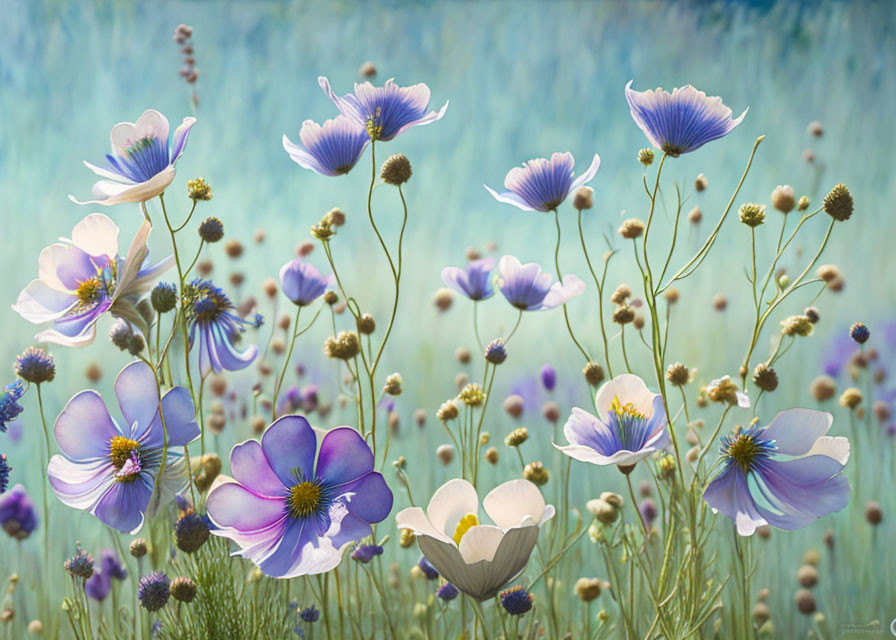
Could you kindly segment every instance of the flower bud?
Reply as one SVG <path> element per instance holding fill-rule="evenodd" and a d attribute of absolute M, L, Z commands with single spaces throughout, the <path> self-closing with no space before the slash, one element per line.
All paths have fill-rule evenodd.
<path fill-rule="evenodd" d="M 407 157 L 402 154 L 395 154 L 386 159 L 381 168 L 381 178 L 388 184 L 399 186 L 405 183 L 411 178 L 412 172 L 412 167 Z"/>
<path fill-rule="evenodd" d="M 642 235 L 644 230 L 644 222 L 636 218 L 632 218 L 624 221 L 618 229 L 618 233 L 625 239 L 634 239 Z"/>
<path fill-rule="evenodd" d="M 846 186 L 841 183 L 833 188 L 824 199 L 823 204 L 824 211 L 836 221 L 844 221 L 849 219 L 853 212 L 854 205 L 852 195 Z"/>
<path fill-rule="evenodd" d="M 545 485 L 549 480 L 549 472 L 540 461 L 533 461 L 526 465 L 523 471 L 523 477 L 533 483 L 539 486 Z"/>
<path fill-rule="evenodd" d="M 770 199 L 773 207 L 777 210 L 785 214 L 790 212 L 795 207 L 796 203 L 794 191 L 792 187 L 788 185 L 778 185 L 771 193 Z"/>
<path fill-rule="evenodd" d="M 202 178 L 199 178 L 188 181 L 187 185 L 189 198 L 195 201 L 209 201 L 212 197 L 212 187 Z"/>
<path fill-rule="evenodd" d="M 592 209 L 593 205 L 593 197 L 594 191 L 591 187 L 583 186 L 577 189 L 574 194 L 573 207 L 579 211 Z"/>
<path fill-rule="evenodd" d="M 655 156 L 654 150 L 651 148 L 644 148 L 638 151 L 638 161 L 646 167 L 651 165 L 653 163 Z"/>
<path fill-rule="evenodd" d="M 201 222 L 198 228 L 198 234 L 203 241 L 210 243 L 215 243 L 221 240 L 224 236 L 224 227 L 222 222 L 216 217 L 210 217 Z"/>

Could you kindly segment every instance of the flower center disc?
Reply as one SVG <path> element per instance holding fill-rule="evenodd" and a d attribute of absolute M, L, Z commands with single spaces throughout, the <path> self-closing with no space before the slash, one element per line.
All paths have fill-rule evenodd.
<path fill-rule="evenodd" d="M 303 481 L 291 488 L 287 501 L 291 516 L 297 518 L 306 517 L 318 511 L 321 505 L 322 491 L 320 485 L 310 481 Z"/>
<path fill-rule="evenodd" d="M 76 291 L 76 295 L 80 302 L 84 306 L 91 306 L 101 298 L 103 290 L 102 284 L 98 275 L 80 282 Z"/>
<path fill-rule="evenodd" d="M 746 471 L 750 471 L 757 456 L 762 452 L 762 448 L 751 435 L 741 434 L 730 444 L 727 452 L 728 456 L 738 464 Z"/>
<path fill-rule="evenodd" d="M 456 544 L 459 545 L 462 538 L 470 529 L 479 524 L 477 516 L 474 514 L 470 513 L 461 518 L 456 528 L 453 538 Z"/>
<path fill-rule="evenodd" d="M 115 436 L 110 441 L 110 459 L 117 470 L 121 470 L 127 461 L 131 459 L 131 454 L 138 449 L 138 442 L 121 436 Z"/>

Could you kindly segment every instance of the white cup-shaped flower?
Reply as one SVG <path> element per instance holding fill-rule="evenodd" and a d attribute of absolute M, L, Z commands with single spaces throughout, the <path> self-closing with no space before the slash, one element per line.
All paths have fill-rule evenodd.
<path fill-rule="evenodd" d="M 499 485 L 486 496 L 482 506 L 494 525 L 479 523 L 479 497 L 472 484 L 462 479 L 453 479 L 444 484 L 433 495 L 425 512 L 417 507 L 405 509 L 396 515 L 397 527 L 415 532 L 422 553 L 444 578 L 460 590 L 480 601 L 494 597 L 505 585 L 522 572 L 537 542 L 540 527 L 555 515 L 554 505 L 547 505 L 539 489 L 526 479 L 516 479 Z"/>

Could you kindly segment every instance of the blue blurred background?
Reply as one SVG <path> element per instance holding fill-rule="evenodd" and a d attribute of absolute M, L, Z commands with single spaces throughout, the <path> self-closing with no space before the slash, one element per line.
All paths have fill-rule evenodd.
<path fill-rule="evenodd" d="M 738 201 L 767 202 L 772 188 L 785 182 L 817 204 L 836 182 L 846 182 L 857 201 L 854 219 L 837 227 L 822 262 L 839 264 L 847 285 L 842 293 L 819 298 L 822 321 L 813 337 L 796 343 L 780 366 L 781 388 L 760 408 L 765 420 L 790 405 L 816 406 L 806 392 L 834 338 L 859 319 L 874 327 L 894 314 L 894 186 L 887 163 L 896 130 L 892 113 L 896 92 L 894 22 L 891 3 L 731 2 L 187 2 L 130 3 L 0 0 L 0 210 L 4 225 L 0 298 L 10 304 L 37 271 L 37 254 L 89 212 L 101 210 L 121 225 L 123 245 L 142 219 L 137 206 L 79 207 L 65 196 L 87 197 L 94 177 L 80 161 L 99 162 L 108 150 L 109 128 L 154 107 L 166 114 L 173 128 L 191 112 L 190 89 L 177 74 L 182 58 L 171 34 L 179 22 L 191 25 L 199 70 L 197 121 L 167 199 L 176 220 L 188 209 L 185 181 L 201 175 L 213 185 L 214 197 L 197 215 L 217 215 L 247 249 L 240 261 L 228 261 L 219 245 L 208 252 L 218 280 L 240 271 L 247 280 L 235 297 L 262 296 L 258 285 L 277 271 L 324 213 L 338 205 L 350 218 L 333 245 L 347 288 L 358 292 L 363 308 L 384 322 L 392 299 L 387 267 L 364 219 L 370 155 L 346 178 L 324 178 L 297 167 L 280 147 L 284 132 L 296 141 L 302 120 L 332 118 L 335 108 L 317 86 L 317 76 L 327 74 L 338 94 L 350 91 L 365 60 L 376 63 L 378 84 L 393 76 L 399 84 L 428 83 L 435 109 L 451 100 L 445 119 L 382 145 L 378 157 L 401 151 L 413 162 L 414 175 L 406 190 L 410 213 L 400 314 L 383 372 L 401 371 L 407 388 L 396 404 L 402 428 L 394 453 L 418 456 L 410 475 L 421 480 L 421 497 L 456 471 L 438 466 L 432 453 L 445 437 L 431 416 L 440 403 L 455 393 L 454 375 L 467 370 L 452 357 L 456 346 L 474 347 L 470 304 L 461 299 L 444 315 L 431 304 L 444 264 L 463 264 L 465 248 L 497 243 L 497 253 L 552 265 L 555 229 L 549 217 L 496 203 L 481 185 L 500 187 L 507 171 L 524 160 L 566 150 L 575 154 L 579 173 L 598 152 L 603 164 L 593 183 L 596 204 L 584 223 L 594 257 L 605 251 L 604 233 L 624 252 L 611 263 L 608 287 L 624 282 L 640 289 L 630 250 L 613 232 L 624 217 L 647 217 L 637 150 L 648 144 L 629 116 L 622 88 L 632 79 L 636 90 L 692 84 L 748 116 L 730 136 L 668 164 L 665 177 L 683 186 L 688 210 L 699 205 L 705 222 L 686 228 L 673 267 L 697 249 L 731 196 L 757 136 L 766 135 Z M 704 268 L 680 286 L 667 359 L 699 367 L 699 383 L 736 371 L 747 345 L 752 302 L 744 275 L 750 236 L 732 215 Z M 551 459 L 550 430 L 538 410 L 548 394 L 537 390 L 537 370 L 547 362 L 558 368 L 560 382 L 554 394 L 564 416 L 572 405 L 589 405 L 578 356 L 557 312 L 527 315 L 496 381 L 497 397 L 528 389 L 525 422 L 535 434 L 529 457 Z M 774 534 L 756 584 L 771 586 L 787 620 L 800 556 L 836 521 L 845 533 L 870 496 L 893 510 L 893 496 L 871 494 L 854 499 L 856 510 L 826 519 L 798 534 Z M 51 418 L 84 383 L 88 362 L 101 362 L 104 393 L 125 359 L 104 340 L 110 324 L 101 324 L 97 344 L 78 353 L 54 348 L 60 372 L 47 403 Z M 20 481 L 37 497 L 43 454 L 36 413 L 29 403 L 21 445 L 2 444 Z M 320 351 L 327 330 L 323 322 L 298 345 L 298 357 L 329 401 L 335 401 L 337 372 Z M 825 586 L 830 607 L 870 589 L 885 593 L 892 573 L 862 570 L 862 579 Z M 35 328 L 9 310 L 0 316 L 5 363 L 31 343 Z M 592 288 L 570 306 L 571 320 L 593 352 L 599 349 Z M 561 211 L 564 233 L 561 267 L 590 281 L 577 243 L 573 209 Z M 796 274 L 821 240 L 826 224 L 817 218 L 781 266 Z M 484 307 L 481 330 L 486 341 L 508 329 L 516 314 L 497 298 Z M 574 468 L 579 503 L 617 482 L 614 475 L 582 466 Z M 393 189 L 378 189 L 373 204 L 387 236 L 395 238 L 401 209 Z M 90 518 L 55 504 L 54 513 L 72 516 L 65 526 L 83 539 L 96 530 Z M 494 402 L 486 427 L 497 441 L 516 425 Z M 760 250 L 767 259 L 777 237 L 779 213 L 768 209 L 769 223 L 759 230 Z M 892 479 L 892 440 L 871 464 L 882 482 Z M 648 353 L 636 338 L 628 344 L 636 371 L 649 380 Z M 234 422 L 220 438 L 222 452 L 249 435 L 248 425 Z M 843 622 L 861 622 L 888 614 L 872 607 L 838 615 Z M 485 481 L 495 484 L 515 472 L 509 454 Z M 798 314 L 816 293 L 807 289 L 780 314 Z M 427 410 L 429 426 L 419 432 L 411 419 L 415 408 Z M 151 240 L 156 257 L 170 249 L 159 230 Z M 730 301 L 724 314 L 714 311 L 710 299 L 720 292 Z M 706 174 L 709 189 L 694 195 L 692 185 L 698 173 Z M 836 407 L 835 431 L 846 434 L 846 411 Z M 874 540 L 861 538 L 858 557 L 872 557 Z M 823 123 L 823 137 L 806 132 L 810 120 Z M 349 421 L 353 412 L 336 410 L 330 422 Z M 663 201 L 674 208 L 674 191 L 668 182 Z M 251 239 L 259 227 L 268 233 L 261 246 Z M 309 257 L 323 270 L 325 260 L 318 249 Z M 762 354 L 772 334 L 759 341 Z"/>

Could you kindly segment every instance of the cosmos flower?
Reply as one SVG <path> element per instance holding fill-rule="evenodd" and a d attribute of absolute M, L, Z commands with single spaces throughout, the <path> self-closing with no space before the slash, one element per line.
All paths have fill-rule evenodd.
<path fill-rule="evenodd" d="M 303 147 L 294 143 L 284 134 L 282 141 L 283 147 L 292 159 L 302 167 L 326 176 L 335 176 L 347 174 L 357 163 L 370 139 L 365 127 L 343 115 L 339 115 L 334 119 L 326 120 L 322 126 L 311 120 L 304 120 L 299 134 Z"/>
<path fill-rule="evenodd" d="M 422 83 L 406 87 L 400 87 L 390 78 L 383 87 L 375 87 L 369 82 L 354 85 L 354 93 L 338 96 L 333 91 L 327 78 L 322 76 L 317 79 L 320 86 L 343 115 L 366 130 L 370 139 L 385 141 L 391 140 L 413 126 L 430 124 L 442 118 L 448 108 L 448 102 L 438 111 L 427 111 L 430 100 L 430 88 Z"/>
<path fill-rule="evenodd" d="M 508 172 L 504 182 L 506 191 L 498 193 L 486 185 L 486 189 L 497 201 L 513 205 L 523 210 L 546 212 L 554 210 L 562 204 L 569 194 L 593 179 L 600 165 L 600 158 L 596 153 L 588 169 L 577 178 L 573 178 L 575 161 L 571 153 L 553 153 L 550 159 L 538 158 L 527 161 L 520 167 L 515 167 Z"/>
<path fill-rule="evenodd" d="M 561 451 L 574 459 L 599 465 L 618 464 L 621 468 L 633 466 L 642 459 L 669 446 L 670 439 L 662 396 L 651 392 L 641 378 L 632 374 L 622 374 L 603 384 L 596 394 L 597 417 L 578 407 L 574 408 L 564 428 L 564 434 L 570 445 L 564 446 L 553 445 Z"/>
<path fill-rule="evenodd" d="M 333 276 L 323 276 L 312 264 L 305 262 L 298 257 L 282 266 L 279 273 L 281 288 L 286 296 L 297 306 L 305 306 L 309 305 L 319 298 L 325 291 Z"/>
<path fill-rule="evenodd" d="M 509 303 L 521 311 L 537 311 L 551 309 L 564 304 L 584 292 L 585 285 L 583 281 L 571 273 L 563 277 L 562 283 L 554 282 L 550 273 L 543 273 L 540 266 L 535 263 L 521 264 L 517 258 L 505 254 L 498 263 L 498 287 Z"/>
<path fill-rule="evenodd" d="M 441 275 L 443 283 L 448 287 L 475 301 L 488 299 L 495 293 L 491 281 L 491 277 L 495 264 L 494 258 L 487 257 L 471 261 L 466 268 L 448 266 L 443 269 Z"/>
<path fill-rule="evenodd" d="M 53 327 L 38 333 L 35 340 L 75 347 L 90 345 L 96 334 L 96 323 L 105 312 L 142 327 L 145 323 L 135 308 L 137 301 L 151 289 L 156 278 L 175 263 L 172 255 L 154 265 L 145 264 L 149 253 L 147 241 L 152 225 L 145 220 L 123 259 L 118 253 L 119 228 L 104 214 L 94 213 L 81 220 L 73 229 L 71 239 L 64 239 L 43 249 L 39 257 L 39 278 L 31 281 L 21 293 L 12 308 L 24 318 L 34 324 L 53 323 Z"/>
<path fill-rule="evenodd" d="M 17 540 L 23 540 L 29 537 L 37 527 L 38 521 L 34 503 L 22 485 L 17 483 L 12 489 L 0 495 L 0 525 L 9 536 Z"/>
<path fill-rule="evenodd" d="M 340 427 L 324 433 L 318 452 L 316 432 L 302 416 L 290 415 L 279 418 L 266 430 L 260 443 L 252 439 L 234 447 L 231 454 L 232 480 L 222 482 L 210 492 L 207 503 L 208 515 L 216 527 L 212 533 L 232 540 L 241 548 L 236 554 L 246 556 L 268 576 L 283 578 L 328 572 L 340 563 L 344 547 L 371 534 L 371 523 L 381 522 L 391 512 L 393 496 L 382 475 L 374 470 L 374 457 L 368 445 L 354 428 Z"/>
<path fill-rule="evenodd" d="M 22 413 L 23 408 L 18 402 L 24 394 L 25 389 L 21 380 L 16 381 L 0 389 L 0 433 L 7 431 L 8 425 L 15 421 L 18 416 Z"/>
<path fill-rule="evenodd" d="M 721 440 L 723 469 L 707 486 L 703 498 L 714 512 L 720 512 L 733 520 L 740 536 L 752 535 L 758 526 L 769 525 L 786 530 L 794 530 L 807 526 L 820 517 L 843 509 L 849 501 L 849 482 L 841 472 L 849 457 L 851 447 L 847 438 L 826 436 L 833 421 L 831 413 L 799 408 L 781 411 L 768 426 L 753 425 Z"/>
<path fill-rule="evenodd" d="M 187 478 L 182 455 L 172 449 L 184 446 L 199 436 L 200 431 L 195 419 L 195 410 L 189 391 L 182 387 L 175 387 L 165 393 L 159 403 L 157 382 L 151 367 L 142 361 L 135 361 L 124 368 L 114 381 L 114 389 L 124 421 L 123 428 L 113 419 L 100 395 L 94 390 L 81 391 L 70 400 L 55 422 L 54 434 L 62 454 L 51 457 L 47 471 L 51 485 L 59 499 L 69 507 L 88 511 L 105 524 L 122 532 L 136 533 L 142 527 L 145 515 L 155 510 L 150 505 L 164 449 L 164 429 L 167 429 L 169 452 L 158 502 L 163 503 L 186 485 Z"/>
<path fill-rule="evenodd" d="M 210 371 L 218 373 L 225 369 L 233 371 L 242 369 L 250 365 L 258 354 L 258 347 L 253 344 L 240 351 L 235 345 L 246 326 L 259 326 L 257 319 L 253 322 L 246 321 L 237 314 L 235 307 L 227 295 L 209 280 L 196 278 L 185 289 L 185 303 L 191 349 L 198 338 L 200 351 L 199 358 L 200 373 L 204 376 Z"/>
<path fill-rule="evenodd" d="M 485 497 L 482 505 L 494 524 L 479 524 L 479 502 L 475 488 L 464 479 L 453 479 L 444 484 L 433 495 L 425 512 L 417 507 L 405 509 L 395 516 L 398 529 L 408 529 L 416 534 L 419 547 L 429 562 L 434 565 L 442 576 L 460 590 L 481 601 L 493 597 L 524 569 L 537 542 L 540 527 L 555 515 L 554 507 L 546 504 L 538 488 L 528 480 L 515 479 L 498 486 Z"/>
<path fill-rule="evenodd" d="M 84 161 L 85 166 L 104 179 L 94 183 L 93 194 L 97 199 L 82 202 L 69 195 L 70 200 L 78 204 L 91 204 L 112 205 L 122 203 L 144 202 L 162 193 L 174 179 L 176 163 L 184 150 L 191 127 L 195 124 L 197 118 L 187 117 L 174 132 L 173 143 L 169 140 L 169 124 L 165 116 L 151 109 L 144 112 L 135 123 L 124 122 L 115 125 L 110 133 L 112 153 L 106 155 L 109 168 L 103 168 Z"/>
<path fill-rule="evenodd" d="M 740 124 L 747 112 L 747 108 L 737 119 L 732 119 L 732 110 L 724 105 L 720 97 L 710 97 L 690 85 L 674 89 L 671 94 L 661 88 L 640 92 L 631 90 L 631 81 L 626 85 L 625 92 L 632 117 L 654 147 L 674 157 L 693 151 L 709 142 L 725 136 Z"/>

